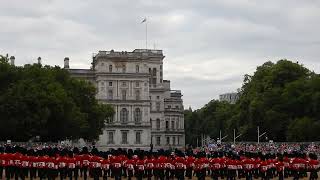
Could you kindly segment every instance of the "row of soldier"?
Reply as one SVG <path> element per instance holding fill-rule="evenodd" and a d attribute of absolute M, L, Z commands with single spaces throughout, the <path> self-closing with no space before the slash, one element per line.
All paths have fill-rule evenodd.
<path fill-rule="evenodd" d="M 2 179 L 2 173 L 8 179 L 24 179 L 28 176 L 31 180 L 38 177 L 42 179 L 46 178 L 51 179 L 73 179 L 77 180 L 79 176 L 86 180 L 88 176 L 97 179 L 102 178 L 106 180 L 110 177 L 117 179 L 124 177 L 142 179 L 142 178 L 169 179 L 175 178 L 180 179 L 191 178 L 195 176 L 199 179 L 205 179 L 206 176 L 210 176 L 214 179 L 225 178 L 229 179 L 242 178 L 250 179 L 257 178 L 267 179 L 276 178 L 283 179 L 289 177 L 297 179 L 306 177 L 309 171 L 309 179 L 313 180 L 318 178 L 319 163 L 316 155 L 312 154 L 308 155 L 296 152 L 291 154 L 272 154 L 233 152 L 215 152 L 208 154 L 202 152 L 195 154 L 189 151 L 188 152 L 174 151 L 176 152 L 166 151 L 150 152 L 137 150 L 135 151 L 130 150 L 126 151 L 120 149 L 104 152 L 98 151 L 95 147 L 89 152 L 87 148 L 80 150 L 75 147 L 72 151 L 67 149 L 47 148 L 38 150 L 7 146 L 6 148 L 0 148 L 0 174 Z"/>

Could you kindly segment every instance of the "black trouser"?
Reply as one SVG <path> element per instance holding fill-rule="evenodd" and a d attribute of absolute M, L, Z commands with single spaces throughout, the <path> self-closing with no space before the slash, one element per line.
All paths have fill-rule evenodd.
<path fill-rule="evenodd" d="M 283 171 L 279 171 L 277 172 L 278 174 L 278 178 L 279 180 L 283 180 L 284 179 L 284 175 Z"/>
<path fill-rule="evenodd" d="M 84 180 L 87 180 L 87 172 L 88 168 L 89 167 L 85 166 L 80 169 L 81 173 L 81 176 L 83 172 L 83 176 Z"/>
<path fill-rule="evenodd" d="M 114 175 L 115 180 L 120 180 L 121 178 L 121 170 L 123 169 L 119 168 L 113 168 L 112 171 L 113 177 Z"/>
<path fill-rule="evenodd" d="M 196 177 L 197 175 L 198 180 L 205 180 L 205 175 L 206 177 L 205 173 L 206 175 L 206 170 L 204 169 L 200 169 L 202 170 L 195 171 Z"/>
<path fill-rule="evenodd" d="M 14 176 L 13 167 L 12 166 L 9 166 L 5 167 L 5 173 L 6 179 L 12 179 Z"/>
<path fill-rule="evenodd" d="M 67 169 L 65 168 L 60 168 L 59 170 L 60 176 L 60 180 L 62 180 L 66 178 L 67 174 Z"/>
<path fill-rule="evenodd" d="M 31 168 L 30 169 L 30 180 L 36 179 L 37 175 L 36 177 L 37 173 L 37 169 L 33 167 Z"/>
<path fill-rule="evenodd" d="M 69 178 L 69 180 L 72 180 L 73 174 L 74 169 L 68 169 L 70 168 L 66 169 L 66 174 Z"/>
<path fill-rule="evenodd" d="M 138 180 L 142 180 L 144 175 L 144 171 L 138 170 L 137 170 L 135 174 L 135 175 L 137 179 Z"/>
<path fill-rule="evenodd" d="M 53 169 L 49 169 L 48 168 L 47 173 L 48 180 L 54 180 L 56 177 L 57 175 L 56 171 L 58 170 Z"/>
<path fill-rule="evenodd" d="M 235 180 L 236 176 L 236 170 L 232 169 L 228 169 L 227 172 L 227 180 Z"/>
<path fill-rule="evenodd" d="M 109 170 L 105 169 L 103 171 L 103 180 L 107 180 L 108 175 L 108 171 Z"/>
<path fill-rule="evenodd" d="M 3 171 L 4 167 L 2 166 L 0 166 L 0 179 L 2 179 L 3 175 Z"/>
<path fill-rule="evenodd" d="M 130 179 L 134 176 L 133 171 L 134 170 L 128 170 L 128 180 L 132 180 Z"/>
<path fill-rule="evenodd" d="M 175 176 L 175 170 L 174 169 L 170 169 L 170 178 L 172 178 L 172 180 Z"/>
<path fill-rule="evenodd" d="M 127 177 L 127 168 L 126 167 L 122 167 L 121 177 L 122 176 Z"/>
<path fill-rule="evenodd" d="M 213 180 L 218 180 L 219 176 L 219 170 L 212 170 L 211 172 L 211 176 Z"/>
<path fill-rule="evenodd" d="M 91 172 L 94 180 L 98 180 L 100 176 L 100 168 L 93 168 Z"/>
<path fill-rule="evenodd" d="M 252 180 L 253 179 L 252 172 L 250 169 L 249 171 L 245 171 L 245 174 L 246 180 Z"/>
<path fill-rule="evenodd" d="M 158 177 L 161 179 L 159 180 L 164 180 L 165 176 L 165 170 L 163 169 L 159 169 L 158 172 Z"/>
<path fill-rule="evenodd" d="M 47 176 L 47 169 L 43 168 L 39 169 L 38 170 L 38 175 L 40 179 L 41 180 L 46 178 Z"/>
<path fill-rule="evenodd" d="M 316 169 L 312 169 L 310 172 L 310 178 L 308 179 L 313 180 L 319 179 L 318 178 L 317 170 Z"/>
<path fill-rule="evenodd" d="M 184 180 L 184 169 L 176 169 L 175 174 L 176 178 L 179 180 Z"/>
<path fill-rule="evenodd" d="M 186 178 L 187 176 L 190 180 L 192 177 L 192 167 L 188 167 L 186 170 Z"/>
<path fill-rule="evenodd" d="M 148 169 L 144 171 L 146 172 L 146 175 L 148 180 L 152 180 L 151 179 L 153 175 L 152 173 L 152 169 Z"/>
<path fill-rule="evenodd" d="M 167 168 L 165 171 L 165 177 L 167 180 L 170 179 L 170 169 Z"/>
<path fill-rule="evenodd" d="M 74 179 L 77 180 L 79 175 L 79 166 L 77 166 L 73 169 L 74 173 Z"/>

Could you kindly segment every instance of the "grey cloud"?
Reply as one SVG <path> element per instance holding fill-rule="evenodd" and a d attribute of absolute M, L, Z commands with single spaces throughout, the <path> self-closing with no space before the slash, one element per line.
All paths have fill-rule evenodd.
<path fill-rule="evenodd" d="M 72 68 L 88 68 L 90 65 L 92 53 L 102 50 L 108 50 L 113 49 L 130 51 L 136 48 L 145 48 L 145 25 L 140 23 L 143 17 L 148 17 L 148 30 L 149 48 L 155 44 L 157 48 L 163 49 L 166 57 L 164 66 L 165 72 L 165 78 L 172 80 L 172 87 L 183 91 L 186 105 L 198 108 L 222 93 L 234 91 L 241 86 L 243 75 L 247 73 L 252 74 L 257 66 L 268 60 L 274 61 L 285 58 L 299 61 L 309 68 L 318 72 L 320 71 L 319 53 L 320 43 L 320 38 L 318 34 L 320 30 L 320 1 L 307 1 L 291 0 L 277 1 L 217 0 L 189 1 L 179 0 L 175 1 L 165 0 L 140 0 L 136 1 L 124 0 L 70 0 L 66 1 L 62 0 L 2 0 L 0 4 L 0 54 L 9 53 L 16 56 L 18 64 L 34 62 L 38 56 L 42 56 L 44 62 L 51 65 L 62 65 L 64 56 L 70 56 Z"/>

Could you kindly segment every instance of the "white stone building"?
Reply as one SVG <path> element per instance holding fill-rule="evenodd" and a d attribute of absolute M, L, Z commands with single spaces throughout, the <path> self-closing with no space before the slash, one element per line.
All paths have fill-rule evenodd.
<path fill-rule="evenodd" d="M 181 90 L 170 90 L 170 81 L 163 79 L 163 62 L 164 56 L 161 50 L 155 50 L 137 49 L 132 52 L 100 51 L 93 56 L 92 67 L 89 69 L 69 69 L 69 58 L 65 58 L 64 63 L 64 68 L 68 69 L 73 77 L 83 78 L 93 83 L 97 89 L 97 99 L 102 103 L 111 104 L 114 108 L 116 113 L 112 119 L 106 120 L 106 127 L 97 144 L 101 149 L 118 148 L 132 148 L 149 149 L 152 143 L 154 149 L 165 148 L 184 148 L 185 142 L 183 104 Z"/>
<path fill-rule="evenodd" d="M 237 93 L 227 93 L 219 95 L 219 100 L 221 101 L 225 101 L 230 103 L 231 104 L 235 104 L 236 102 L 239 98 L 239 94 Z"/>

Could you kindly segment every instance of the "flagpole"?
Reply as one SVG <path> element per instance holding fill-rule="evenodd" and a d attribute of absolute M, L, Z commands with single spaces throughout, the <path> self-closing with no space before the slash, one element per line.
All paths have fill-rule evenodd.
<path fill-rule="evenodd" d="M 146 25 L 146 34 L 145 32 L 146 40 L 146 50 L 147 48 L 147 22 L 148 24 L 147 19 L 145 23 Z"/>

